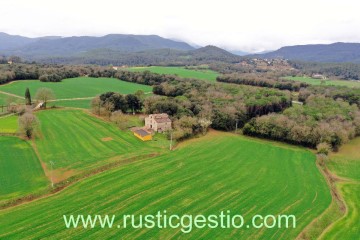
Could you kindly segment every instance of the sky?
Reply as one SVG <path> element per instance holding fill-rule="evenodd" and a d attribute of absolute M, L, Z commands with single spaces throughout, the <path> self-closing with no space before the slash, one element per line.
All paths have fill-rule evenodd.
<path fill-rule="evenodd" d="M 167 38 L 184 41 L 197 46 L 214 45 L 227 49 L 250 52 L 258 52 L 277 49 L 283 46 L 306 44 L 342 42 L 360 42 L 360 0 L 211 0 L 103 0 L 99 1 L 83 0 L 0 0 L 0 32 L 30 37 L 49 36 L 100 36 L 113 33 L 126 34 L 154 34 Z"/>

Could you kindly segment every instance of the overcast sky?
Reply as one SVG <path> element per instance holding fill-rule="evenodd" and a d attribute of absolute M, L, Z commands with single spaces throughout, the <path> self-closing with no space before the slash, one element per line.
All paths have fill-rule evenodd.
<path fill-rule="evenodd" d="M 206 0 L 99 0 L 95 1 L 85 0 L 1 0 L 0 5 L 0 32 L 32 37 L 52 35 L 63 36 L 79 36 L 84 35 L 99 36 L 111 33 L 136 34 L 155 34 L 165 37 L 185 41 L 192 44 L 203 46 L 211 44 L 231 50 L 241 50 L 250 52 L 276 49 L 282 46 L 301 44 L 342 42 L 360 42 L 360 0 L 354 0 Z"/>

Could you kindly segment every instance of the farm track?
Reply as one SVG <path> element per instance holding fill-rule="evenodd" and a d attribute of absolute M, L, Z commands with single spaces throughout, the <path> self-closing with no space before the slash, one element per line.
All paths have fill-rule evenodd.
<path fill-rule="evenodd" d="M 2 91 L 0 91 L 0 93 L 6 95 L 18 98 L 22 99 L 26 99 L 23 97 L 19 96 L 15 94 L 10 93 Z"/>

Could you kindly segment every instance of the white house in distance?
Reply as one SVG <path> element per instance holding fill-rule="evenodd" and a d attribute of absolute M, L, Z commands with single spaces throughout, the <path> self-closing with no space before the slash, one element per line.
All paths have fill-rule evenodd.
<path fill-rule="evenodd" d="M 162 114 L 151 114 L 147 117 L 145 119 L 145 128 L 153 130 L 157 132 L 162 132 L 173 129 L 172 128 L 172 125 L 171 127 L 172 122 L 169 117 L 168 114 L 164 113 L 160 113 Z"/>

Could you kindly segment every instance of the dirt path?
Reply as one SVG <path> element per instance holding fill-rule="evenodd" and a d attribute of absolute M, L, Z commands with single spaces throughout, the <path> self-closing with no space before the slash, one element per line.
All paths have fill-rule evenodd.
<path fill-rule="evenodd" d="M 16 97 L 17 98 L 24 99 L 26 98 L 17 95 L 2 91 L 0 91 L 0 93 L 6 95 Z"/>

